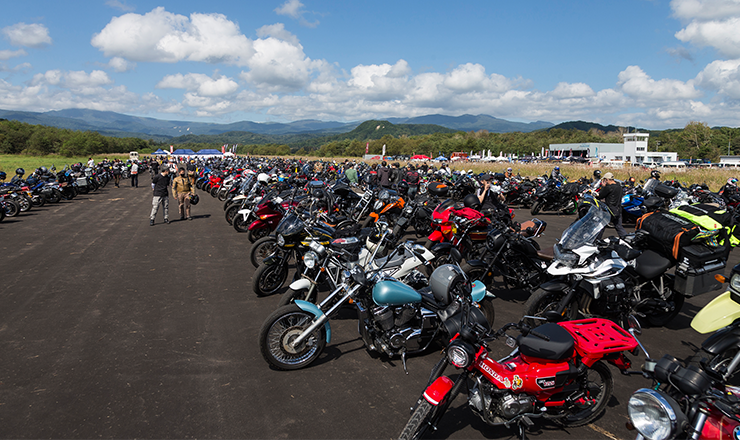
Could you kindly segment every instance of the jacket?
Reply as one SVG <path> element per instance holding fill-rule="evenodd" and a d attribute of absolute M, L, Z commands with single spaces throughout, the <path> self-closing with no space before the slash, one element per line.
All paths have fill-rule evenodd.
<path fill-rule="evenodd" d="M 173 190 L 175 198 L 178 194 L 183 193 L 193 193 L 193 187 L 190 179 L 186 176 L 179 176 L 179 175 L 173 179 Z"/>

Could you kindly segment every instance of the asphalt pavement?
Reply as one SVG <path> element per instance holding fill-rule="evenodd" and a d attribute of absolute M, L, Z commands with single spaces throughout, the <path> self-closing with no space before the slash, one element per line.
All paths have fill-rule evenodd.
<path fill-rule="evenodd" d="M 225 222 L 221 203 L 201 192 L 201 203 L 193 208 L 193 221 L 178 221 L 176 202 L 170 197 L 170 224 L 163 224 L 161 210 L 154 227 L 148 224 L 152 196 L 147 175 L 142 175 L 140 188 L 131 188 L 127 180 L 73 200 L 45 206 L 0 223 L 0 248 L 5 259 L 0 266 L 0 438 L 199 438 L 384 439 L 397 437 L 440 354 L 436 352 L 409 358 L 407 376 L 400 361 L 368 354 L 359 338 L 356 319 L 349 313 L 332 322 L 332 340 L 319 360 L 305 370 L 285 372 L 270 369 L 259 353 L 257 337 L 262 321 L 277 305 L 279 296 L 258 298 L 251 289 L 253 269 L 248 259 L 250 242 Z M 548 422 L 536 421 L 529 437 L 545 439 L 635 438 L 625 427 L 627 401 L 633 390 L 650 384 L 639 376 L 623 377 L 613 367 L 615 390 L 606 413 L 589 426 L 565 431 Z M 696 312 L 720 292 L 715 292 L 688 299 L 680 316 L 664 328 L 646 328 L 641 339 L 654 358 L 668 352 L 683 359 L 705 338 L 688 326 Z M 459 396 L 432 438 L 516 438 L 516 429 L 491 428 L 467 410 L 465 400 Z M 497 289 L 496 327 L 521 318 L 524 293 Z M 549 223 L 545 235 L 538 240 L 543 247 L 554 244 L 573 216 L 538 215 Z M 529 211 L 517 210 L 516 221 L 530 219 Z M 726 274 L 740 257 L 734 250 Z M 643 357 L 632 357 L 638 369 Z M 509 352 L 502 342 L 500 354 Z"/>

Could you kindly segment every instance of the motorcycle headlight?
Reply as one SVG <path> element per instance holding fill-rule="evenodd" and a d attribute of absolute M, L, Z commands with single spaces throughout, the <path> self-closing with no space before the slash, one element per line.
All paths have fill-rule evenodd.
<path fill-rule="evenodd" d="M 474 354 L 472 347 L 461 341 L 455 341 L 448 347 L 447 352 L 448 359 L 451 364 L 458 368 L 467 368 L 472 362 L 474 358 Z"/>
<path fill-rule="evenodd" d="M 283 246 L 285 245 L 285 240 L 282 234 L 278 234 L 277 237 L 277 245 L 282 247 Z"/>
<path fill-rule="evenodd" d="M 731 289 L 737 292 L 740 292 L 740 274 L 733 274 L 730 281 L 730 289 Z"/>
<path fill-rule="evenodd" d="M 685 416 L 673 399 L 655 390 L 644 388 L 636 391 L 628 401 L 628 415 L 633 425 L 644 438 L 654 440 L 662 440 L 672 438 L 678 433 L 679 428 L 686 420 Z"/>
<path fill-rule="evenodd" d="M 305 266 L 309 269 L 311 269 L 315 268 L 318 263 L 318 256 L 315 252 L 310 250 L 305 253 L 303 257 L 303 261 Z"/>

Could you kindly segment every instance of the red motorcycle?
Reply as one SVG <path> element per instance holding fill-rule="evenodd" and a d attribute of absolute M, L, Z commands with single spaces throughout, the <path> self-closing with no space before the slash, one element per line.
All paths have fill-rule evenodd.
<path fill-rule="evenodd" d="M 412 410 L 412 414 L 399 439 L 421 438 L 428 429 L 435 430 L 446 410 L 460 392 L 467 392 L 469 406 L 483 421 L 492 426 L 518 426 L 523 439 L 526 428 L 533 425 L 533 418 L 547 418 L 562 426 L 574 427 L 588 424 L 603 411 L 612 393 L 613 381 L 607 361 L 626 373 L 639 373 L 627 371 L 632 362 L 622 352 L 636 350 L 638 343 L 635 337 L 610 320 L 594 318 L 558 323 L 547 323 L 532 330 L 524 322 L 507 324 L 492 335 L 478 324 L 464 325 L 445 350 L 445 357 L 434 367 L 428 386 Z M 506 344 L 515 350 L 499 362 L 490 358 L 487 343 L 501 337 L 506 337 Z M 442 374 L 448 363 L 462 371 L 455 380 Z M 517 329 L 521 334 L 514 338 L 506 334 L 508 329 Z"/>
<path fill-rule="evenodd" d="M 435 266 L 448 262 L 449 249 L 457 248 L 465 259 L 478 259 L 485 250 L 487 236 L 491 229 L 491 220 L 475 209 L 465 207 L 460 203 L 450 199 L 440 204 L 432 213 L 432 228 L 434 229 L 428 238 L 427 246 L 435 255 Z"/>
<path fill-rule="evenodd" d="M 274 198 L 270 197 L 262 200 L 257 206 L 254 213 L 257 218 L 248 227 L 248 238 L 250 242 L 254 243 L 255 241 L 267 236 L 275 230 L 287 211 L 291 205 L 290 200 L 284 200 L 278 196 Z M 293 206 L 298 205 L 294 201 Z"/>

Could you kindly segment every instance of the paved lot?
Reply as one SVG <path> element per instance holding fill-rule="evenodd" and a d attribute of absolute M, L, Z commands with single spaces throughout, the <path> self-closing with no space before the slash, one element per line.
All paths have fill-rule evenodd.
<path fill-rule="evenodd" d="M 277 304 L 278 297 L 257 298 L 250 290 L 253 270 L 248 261 L 249 242 L 224 222 L 221 203 L 205 195 L 193 210 L 194 220 L 162 224 L 161 213 L 154 228 L 147 223 L 152 198 L 145 175 L 140 188 L 107 188 L 90 195 L 38 209 L 0 223 L 0 248 L 5 258 L 0 270 L 0 438 L 393 438 L 398 435 L 440 354 L 436 353 L 408 359 L 409 376 L 398 361 L 369 356 L 358 337 L 356 320 L 349 317 L 333 321 L 333 340 L 317 363 L 303 371 L 288 372 L 271 371 L 258 353 L 257 336 L 260 325 Z M 620 377 L 615 369 L 615 393 L 607 413 L 590 426 L 566 431 L 539 421 L 530 435 L 534 438 L 631 438 L 624 425 L 629 394 L 648 383 L 639 377 Z M 667 352 L 684 358 L 703 338 L 689 327 L 690 318 L 716 294 L 712 293 L 688 300 L 681 315 L 667 327 L 646 329 L 642 339 L 655 358 Z M 445 417 L 437 438 L 511 438 L 516 431 L 489 427 L 469 412 L 460 397 Z M 498 303 L 496 327 L 519 319 L 524 298 L 519 292 L 501 292 Z M 549 226 L 540 244 L 552 245 L 572 218 L 543 214 Z M 527 211 L 517 211 L 517 221 L 531 218 Z M 173 202 L 171 219 L 178 218 Z M 736 250 L 731 263 L 739 260 Z"/>

